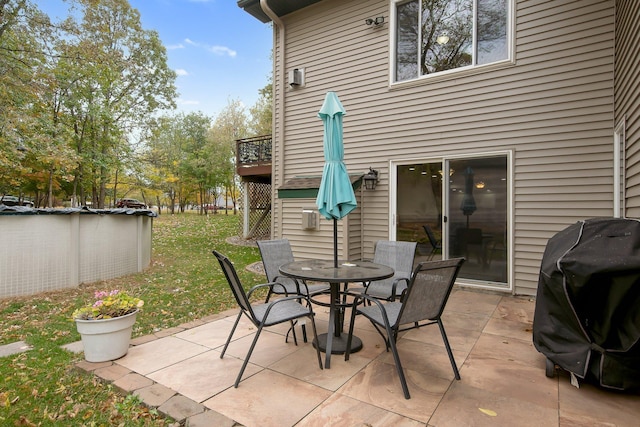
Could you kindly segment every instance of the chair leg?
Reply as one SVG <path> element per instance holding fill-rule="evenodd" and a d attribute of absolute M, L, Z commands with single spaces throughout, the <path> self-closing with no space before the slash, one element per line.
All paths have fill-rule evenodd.
<path fill-rule="evenodd" d="M 450 345 L 441 319 L 438 319 L 437 321 L 447 352 L 454 372 L 455 380 L 460 380 L 461 379 Z"/>
<path fill-rule="evenodd" d="M 349 360 L 351 346 L 352 342 L 353 332 L 357 310 L 358 309 L 354 306 L 352 309 L 351 318 L 349 328 L 345 352 L 345 361 Z"/>
<path fill-rule="evenodd" d="M 289 332 L 292 332 L 294 339 L 295 344 L 297 345 L 296 334 L 295 336 L 294 325 L 298 322 L 294 322 L 288 332 L 285 338 L 285 342 L 289 342 L 288 341 Z M 306 330 L 306 326 L 302 323 L 301 328 L 303 336 L 303 342 L 308 342 L 308 340 Z"/>
<path fill-rule="evenodd" d="M 298 345 L 297 340 L 297 338 L 295 330 L 295 325 L 297 322 L 297 320 L 295 321 L 292 320 L 290 323 L 291 323 L 291 327 L 290 330 L 292 331 L 292 335 L 294 340 L 294 344 L 297 346 Z"/>
<path fill-rule="evenodd" d="M 242 315 L 242 311 L 241 310 L 237 317 L 230 333 L 223 349 L 221 353 L 220 358 L 223 358 L 224 355 L 230 342 L 239 322 Z"/>
<path fill-rule="evenodd" d="M 318 344 L 318 337 L 315 323 L 314 316 L 313 314 L 310 314 L 309 317 L 311 321 L 313 335 L 314 337 L 314 341 Z M 322 360 L 320 350 L 318 345 L 315 345 L 319 365 L 320 369 L 323 369 Z"/>
<path fill-rule="evenodd" d="M 248 363 L 252 353 L 254 349 L 263 327 L 263 326 L 264 325 L 260 324 L 256 332 L 256 334 L 251 345 L 243 364 L 234 384 L 234 387 L 237 388 L 241 379 L 245 369 Z"/>
<path fill-rule="evenodd" d="M 387 333 L 389 342 L 396 366 L 396 367 L 402 387 L 405 399 L 410 399 L 410 395 L 403 370 L 400 360 L 397 348 L 396 340 L 393 338 L 393 334 L 389 325 L 387 323 L 385 326 Z"/>

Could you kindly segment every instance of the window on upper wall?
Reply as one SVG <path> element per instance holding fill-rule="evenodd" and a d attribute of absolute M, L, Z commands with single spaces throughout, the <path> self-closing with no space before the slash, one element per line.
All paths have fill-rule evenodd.
<path fill-rule="evenodd" d="M 509 59 L 511 34 L 510 27 L 510 7 L 513 0 L 419 0 L 407 1 L 393 0 L 395 4 L 395 40 L 394 81 L 398 82 L 410 80 L 450 70 L 472 67 Z"/>

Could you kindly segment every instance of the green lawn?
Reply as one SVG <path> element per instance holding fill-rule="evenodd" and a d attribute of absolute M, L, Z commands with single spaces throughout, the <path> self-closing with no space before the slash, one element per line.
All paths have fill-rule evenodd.
<path fill-rule="evenodd" d="M 5 379 L 0 385 L 0 425 L 41 426 L 75 425 L 80 426 L 161 426 L 167 424 L 163 418 L 141 406 L 133 396 L 121 396 L 109 385 L 96 380 L 94 376 L 74 369 L 74 364 L 82 358 L 63 350 L 59 346 L 80 340 L 71 316 L 75 309 L 93 300 L 93 293 L 97 290 L 122 289 L 144 300 L 145 304 L 134 328 L 134 336 L 145 335 L 222 311 L 235 306 L 231 293 L 211 250 L 216 249 L 233 259 L 242 281 L 248 287 L 264 281 L 264 277 L 247 271 L 244 267 L 260 259 L 258 248 L 228 244 L 225 239 L 238 233 L 240 216 L 222 214 L 203 216 L 192 213 L 173 215 L 166 214 L 154 219 L 153 232 L 153 255 L 150 267 L 144 272 L 104 282 L 85 285 L 73 289 L 40 294 L 33 296 L 0 300 L 0 345 L 22 340 L 33 346 L 31 351 L 0 359 L 0 377 Z"/>

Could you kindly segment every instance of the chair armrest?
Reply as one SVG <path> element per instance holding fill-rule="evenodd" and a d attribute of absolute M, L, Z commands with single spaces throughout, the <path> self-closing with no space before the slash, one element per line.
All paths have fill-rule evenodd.
<path fill-rule="evenodd" d="M 392 289 L 390 301 L 394 301 L 395 300 L 397 285 L 399 282 L 404 281 L 405 281 L 408 287 L 409 283 L 409 279 L 404 277 L 400 277 L 402 278 L 397 278 L 393 281 L 392 285 Z"/>
<path fill-rule="evenodd" d="M 306 282 L 302 280 L 300 282 L 298 279 L 291 277 L 282 275 L 278 275 L 273 278 L 274 281 L 276 281 L 280 278 L 285 278 L 291 280 L 295 283 L 297 290 L 297 294 L 302 294 L 300 290 L 300 283 L 302 283 L 306 291 L 307 296 L 309 292 Z M 285 295 L 289 295 L 288 294 L 285 288 Z"/>
<path fill-rule="evenodd" d="M 257 290 L 266 287 L 274 288 L 272 287 L 278 286 L 282 287 L 286 295 L 286 288 L 282 284 L 275 282 L 269 282 L 271 283 L 260 284 L 253 286 L 247 293 L 247 297 L 250 298 L 253 292 Z"/>

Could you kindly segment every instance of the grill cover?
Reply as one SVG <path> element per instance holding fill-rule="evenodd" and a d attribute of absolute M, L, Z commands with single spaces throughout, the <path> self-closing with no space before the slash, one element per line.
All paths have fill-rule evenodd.
<path fill-rule="evenodd" d="M 553 236 L 548 242 L 543 257 L 539 278 L 533 328 L 533 339 L 535 348 L 556 364 L 580 378 L 590 380 L 604 387 L 623 390 L 640 388 L 640 221 L 630 219 L 610 218 L 595 218 L 578 222 Z"/>

